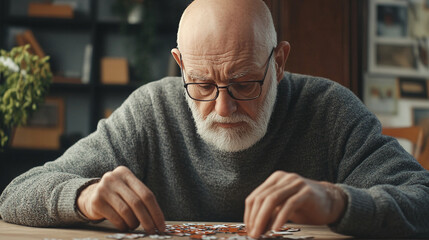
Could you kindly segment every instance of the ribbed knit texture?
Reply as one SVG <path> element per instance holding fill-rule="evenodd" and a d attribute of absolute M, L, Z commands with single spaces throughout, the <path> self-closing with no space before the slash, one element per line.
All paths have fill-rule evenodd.
<path fill-rule="evenodd" d="M 381 124 L 351 92 L 338 84 L 325 79 L 301 75 L 285 73 L 284 79 L 280 82 L 276 105 L 266 135 L 257 144 L 246 150 L 234 153 L 222 152 L 205 143 L 196 132 L 194 120 L 186 102 L 182 80 L 176 77 L 170 77 L 146 85 L 136 90 L 110 118 L 99 122 L 97 131 L 77 143 L 57 160 L 31 170 L 16 178 L 5 190 L 0 198 L 0 215 L 5 221 L 34 226 L 52 226 L 67 225 L 86 221 L 76 210 L 75 202 L 78 189 L 88 182 L 121 165 L 125 165 L 154 192 L 167 220 L 202 221 L 243 221 L 244 201 L 247 195 L 275 171 L 280 170 L 297 173 L 308 178 L 336 183 L 348 194 L 348 205 L 343 218 L 330 228 L 341 233 L 360 236 L 403 236 L 429 232 L 429 172 L 425 170 L 392 138 L 381 135 Z"/>

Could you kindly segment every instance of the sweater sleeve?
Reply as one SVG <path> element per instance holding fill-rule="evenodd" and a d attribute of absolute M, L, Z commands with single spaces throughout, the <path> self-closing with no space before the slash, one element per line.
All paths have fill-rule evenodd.
<path fill-rule="evenodd" d="M 367 237 L 399 237 L 421 235 L 425 235 L 429 233 L 429 183 L 429 171 L 423 169 L 417 161 L 400 146 L 397 140 L 381 134 L 381 125 L 377 118 L 371 113 L 366 108 L 354 95 L 346 91 L 337 98 L 331 110 L 333 118 L 333 136 L 331 149 L 332 159 L 336 159 L 337 173 L 337 184 L 344 190 L 348 197 L 348 204 L 344 215 L 340 221 L 330 226 L 335 231 L 349 235 Z"/>
<path fill-rule="evenodd" d="M 143 150 L 142 144 L 144 132 L 142 124 L 145 120 L 142 113 L 145 107 L 141 99 L 143 90 L 139 89 L 135 92 L 106 120 L 100 120 L 96 131 L 78 142 L 64 153 L 59 159 L 32 169 L 14 179 L 6 188 L 0 197 L 0 217 L 7 222 L 32 226 L 55 226 L 68 225 L 88 221 L 77 211 L 76 200 L 77 194 L 87 184 L 91 183 L 102 176 L 105 172 L 113 170 L 116 166 L 125 165 L 135 172 L 141 168 L 141 161 L 136 161 Z"/>

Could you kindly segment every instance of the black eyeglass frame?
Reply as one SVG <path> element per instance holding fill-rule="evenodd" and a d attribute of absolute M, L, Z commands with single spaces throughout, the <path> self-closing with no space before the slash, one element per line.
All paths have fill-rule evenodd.
<path fill-rule="evenodd" d="M 262 90 L 262 86 L 265 80 L 269 67 L 269 61 L 274 52 L 275 48 L 273 48 L 267 60 L 264 75 L 262 79 L 263 80 L 255 80 L 239 82 L 234 82 L 230 83 L 225 86 L 218 86 L 217 84 L 213 83 L 205 83 L 201 82 L 197 83 L 186 83 L 184 76 L 183 63 L 181 53 L 180 53 L 181 71 L 182 79 L 184 83 L 184 87 L 189 97 L 194 100 L 199 101 L 207 102 L 216 100 L 218 98 L 219 94 L 219 89 L 223 88 L 227 89 L 228 94 L 234 99 L 236 100 L 243 101 L 248 101 L 253 100 L 261 96 Z M 236 84 L 251 83 L 252 83 L 255 82 L 259 83 L 261 87 L 260 86 L 259 94 L 256 96 L 252 98 L 241 99 L 234 96 L 230 90 L 229 87 Z M 203 84 L 215 86 L 217 91 L 216 90 L 216 95 L 211 99 L 204 100 L 200 99 L 193 98 L 189 92 L 188 90 L 188 86 L 191 85 L 200 85 L 198 84 Z"/>

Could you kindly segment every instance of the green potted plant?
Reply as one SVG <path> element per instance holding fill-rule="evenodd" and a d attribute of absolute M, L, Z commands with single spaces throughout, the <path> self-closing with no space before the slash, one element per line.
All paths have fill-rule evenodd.
<path fill-rule="evenodd" d="M 12 48 L 11 51 L 0 50 L 0 150 L 4 149 L 10 139 L 13 128 L 22 125 L 26 124 L 28 117 L 38 108 L 39 104 L 43 102 L 44 98 L 48 91 L 52 78 L 52 74 L 49 62 L 49 56 L 42 58 L 36 55 L 33 55 L 28 52 L 30 45 Z"/>

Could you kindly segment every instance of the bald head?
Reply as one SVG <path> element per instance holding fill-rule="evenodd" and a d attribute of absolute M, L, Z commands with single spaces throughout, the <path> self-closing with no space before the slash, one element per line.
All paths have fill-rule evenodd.
<path fill-rule="evenodd" d="M 289 53 L 290 45 L 284 41 L 277 43 L 276 35 L 270 11 L 262 0 L 196 0 L 184 11 L 179 25 L 178 36 L 178 47 L 171 50 L 172 55 L 181 69 L 182 76 L 188 95 L 187 99 L 197 126 L 198 132 L 204 140 L 222 150 L 235 151 L 246 149 L 255 143 L 265 135 L 276 98 L 277 84 L 283 79 L 285 62 Z M 253 93 L 260 93 L 259 97 L 243 100 L 246 96 L 245 89 L 252 89 Z M 205 95 L 216 94 L 215 99 L 208 101 L 197 101 Z M 213 92 L 215 88 L 207 89 L 215 84 L 219 87 Z M 254 84 L 263 80 L 265 84 Z"/>
<path fill-rule="evenodd" d="M 245 48 L 259 48 L 269 50 L 277 44 L 276 35 L 270 11 L 262 0 L 195 0 L 185 11 L 182 16 L 179 26 L 177 41 L 178 46 L 181 52 L 198 52 L 207 54 L 211 54 L 219 51 L 229 51 L 229 49 L 233 49 L 237 50 Z"/>

